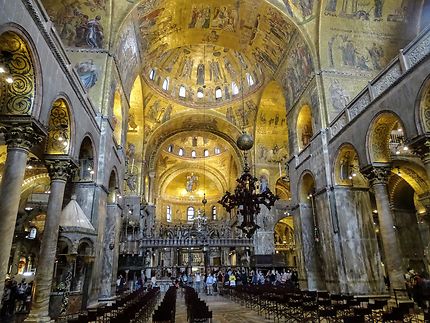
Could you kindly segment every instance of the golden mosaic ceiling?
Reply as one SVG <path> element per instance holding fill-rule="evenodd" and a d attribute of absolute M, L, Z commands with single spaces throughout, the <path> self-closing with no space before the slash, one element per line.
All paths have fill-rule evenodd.
<path fill-rule="evenodd" d="M 197 3 L 185 0 L 155 1 L 142 2 L 137 8 L 142 61 L 144 65 L 142 75 L 151 88 L 155 89 L 158 93 L 183 105 L 194 107 L 216 107 L 241 98 L 242 84 L 244 96 L 252 93 L 260 88 L 269 80 L 282 62 L 295 29 L 278 10 L 263 1 L 257 2 L 249 0 L 237 1 L 217 1 L 209 0 Z"/>

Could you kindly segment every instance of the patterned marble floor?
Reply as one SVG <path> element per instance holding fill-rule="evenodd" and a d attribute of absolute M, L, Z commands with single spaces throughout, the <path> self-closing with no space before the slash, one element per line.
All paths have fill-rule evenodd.
<path fill-rule="evenodd" d="M 213 323 L 258 323 L 273 322 L 273 319 L 271 320 L 266 319 L 262 316 L 258 316 L 257 312 L 233 302 L 227 298 L 220 296 L 206 296 L 204 293 L 199 293 L 200 299 L 205 300 L 209 308 L 213 314 Z M 176 323 L 183 323 L 187 322 L 186 317 L 186 308 L 184 299 L 182 294 L 178 293 L 176 307 L 176 315 L 175 317 Z"/>

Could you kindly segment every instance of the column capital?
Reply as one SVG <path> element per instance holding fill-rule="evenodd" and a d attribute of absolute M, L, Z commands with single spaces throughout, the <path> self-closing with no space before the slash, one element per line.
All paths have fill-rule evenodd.
<path fill-rule="evenodd" d="M 376 184 L 387 184 L 389 175 L 391 174 L 391 166 L 386 164 L 384 165 L 370 165 L 365 167 L 361 169 L 361 173 L 367 178 L 372 186 Z"/>
<path fill-rule="evenodd" d="M 73 160 L 65 158 L 60 158 L 51 157 L 50 155 L 49 159 L 46 159 L 45 161 L 48 171 L 51 180 L 58 180 L 67 181 L 73 172 L 77 167 L 76 163 Z"/>
<path fill-rule="evenodd" d="M 34 145 L 38 144 L 42 141 L 46 134 L 42 131 L 40 127 L 30 122 L 26 124 L 22 123 L 13 123 L 5 125 L 2 125 L 1 129 L 5 135 L 5 139 L 8 149 L 19 149 L 30 150 Z"/>

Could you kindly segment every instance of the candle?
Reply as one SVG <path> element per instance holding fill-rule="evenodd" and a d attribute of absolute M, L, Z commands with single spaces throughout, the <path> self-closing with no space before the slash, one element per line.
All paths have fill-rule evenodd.
<path fill-rule="evenodd" d="M 282 171 L 281 162 L 278 162 L 279 170 L 279 177 L 282 177 Z"/>
<path fill-rule="evenodd" d="M 130 172 L 131 172 L 132 175 L 133 173 L 134 163 L 135 159 L 133 158 Z"/>

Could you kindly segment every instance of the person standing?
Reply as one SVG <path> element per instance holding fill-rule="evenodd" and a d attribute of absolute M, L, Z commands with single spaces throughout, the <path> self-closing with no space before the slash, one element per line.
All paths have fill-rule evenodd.
<path fill-rule="evenodd" d="M 197 272 L 195 276 L 195 288 L 198 294 L 200 292 L 201 284 L 201 277 L 200 272 Z"/>
<path fill-rule="evenodd" d="M 213 295 L 213 289 L 214 279 L 212 275 L 212 274 L 209 273 L 209 274 L 206 279 L 206 285 L 207 291 L 207 295 Z"/>
<path fill-rule="evenodd" d="M 236 277 L 234 272 L 233 271 L 229 277 L 229 283 L 230 287 L 236 287 Z"/>

